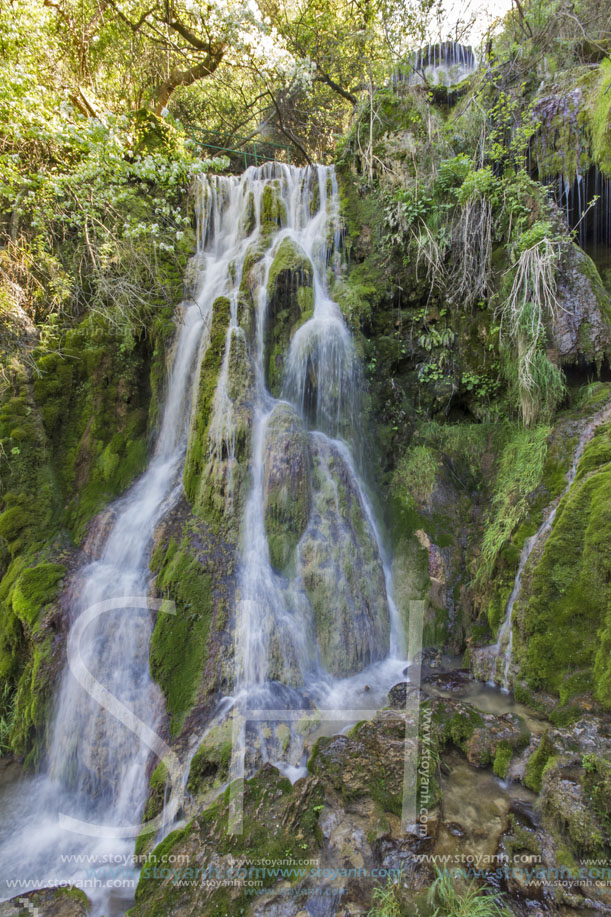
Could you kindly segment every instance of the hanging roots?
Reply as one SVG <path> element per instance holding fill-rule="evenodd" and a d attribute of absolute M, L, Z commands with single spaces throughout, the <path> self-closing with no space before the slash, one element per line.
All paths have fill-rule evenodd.
<path fill-rule="evenodd" d="M 481 196 L 473 196 L 461 207 L 459 216 L 453 227 L 451 240 L 453 268 L 449 289 L 452 300 L 466 309 L 472 309 L 477 302 L 487 298 L 492 291 L 491 281 L 492 275 L 492 237 L 493 221 L 492 208 L 488 198 Z"/>
<path fill-rule="evenodd" d="M 543 414 L 549 414 L 564 394 L 564 381 L 561 371 L 550 362 L 544 351 L 548 323 L 555 318 L 559 307 L 556 297 L 555 272 L 559 246 L 544 238 L 522 252 L 512 268 L 515 272 L 510 293 L 499 310 L 501 321 L 501 335 L 507 336 L 516 348 L 518 384 L 522 417 L 526 425 L 531 425 Z"/>
<path fill-rule="evenodd" d="M 422 262 L 431 291 L 435 288 L 445 289 L 447 281 L 447 274 L 444 262 L 443 249 L 425 222 L 421 220 L 418 233 L 412 230 L 416 253 L 416 272 L 417 276 Z"/>

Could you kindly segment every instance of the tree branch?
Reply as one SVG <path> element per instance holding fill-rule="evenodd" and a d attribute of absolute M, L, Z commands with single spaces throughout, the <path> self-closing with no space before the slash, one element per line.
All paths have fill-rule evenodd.
<path fill-rule="evenodd" d="M 358 101 L 355 95 L 349 91 L 344 89 L 319 67 L 318 68 L 313 80 L 326 84 L 337 93 L 352 104 L 355 105 Z"/>
<path fill-rule="evenodd" d="M 226 49 L 222 46 L 207 55 L 205 59 L 185 70 L 174 69 L 163 83 L 160 88 L 155 107 L 155 112 L 158 116 L 166 106 L 173 92 L 180 86 L 188 86 L 214 72 L 219 65 Z"/>

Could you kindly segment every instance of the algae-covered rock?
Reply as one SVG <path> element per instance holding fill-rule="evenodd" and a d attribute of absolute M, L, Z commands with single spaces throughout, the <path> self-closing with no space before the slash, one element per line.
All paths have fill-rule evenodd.
<path fill-rule="evenodd" d="M 609 815 L 601 811 L 597 812 L 588 800 L 583 786 L 583 772 L 581 768 L 550 759 L 547 764 L 542 775 L 541 806 L 545 824 L 552 833 L 559 833 L 567 838 L 576 855 L 603 855 L 609 851 L 609 840 L 605 820 Z"/>
<path fill-rule="evenodd" d="M 273 394 L 278 395 L 281 389 L 285 360 L 288 353 L 289 344 L 294 331 L 313 313 L 313 292 L 312 288 L 313 276 L 312 265 L 303 251 L 290 238 L 284 238 L 277 248 L 268 275 L 267 290 L 268 302 L 265 329 L 265 374 L 268 387 Z"/>
<path fill-rule="evenodd" d="M 280 404 L 275 409 L 267 425 L 265 445 L 264 498 L 264 519 L 272 566 L 283 571 L 293 560 L 296 547 L 308 523 L 311 496 L 310 455 L 307 434 L 296 411 L 287 404 Z"/>
<path fill-rule="evenodd" d="M 281 196 L 279 186 L 277 182 L 267 182 L 263 190 L 260 205 L 260 223 L 262 235 L 265 239 L 269 238 L 272 234 L 286 224 L 287 220 L 286 206 Z"/>
<path fill-rule="evenodd" d="M 317 639 L 322 661 L 326 669 L 334 675 L 346 675 L 359 671 L 370 663 L 385 657 L 388 652 L 390 621 L 383 568 L 373 530 L 350 469 L 332 442 L 318 434 L 312 441 L 313 467 L 313 495 L 310 521 L 299 545 L 299 568 L 313 612 Z"/>

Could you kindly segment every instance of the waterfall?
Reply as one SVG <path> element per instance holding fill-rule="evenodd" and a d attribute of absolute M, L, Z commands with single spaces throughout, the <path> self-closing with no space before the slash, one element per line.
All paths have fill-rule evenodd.
<path fill-rule="evenodd" d="M 234 698 L 246 721 L 258 708 L 253 765 L 269 758 L 292 773 L 304 761 L 303 742 L 291 741 L 290 760 L 279 760 L 279 750 L 268 737 L 286 709 L 292 739 L 295 709 L 354 706 L 355 685 L 366 669 L 368 681 L 385 692 L 401 674 L 402 631 L 390 588 L 390 575 L 379 531 L 359 468 L 361 370 L 347 326 L 329 291 L 329 279 L 338 268 L 341 239 L 337 182 L 333 170 L 323 167 L 300 169 L 275 164 L 247 172 L 241 179 L 222 178 L 224 198 L 231 200 L 245 182 L 255 193 L 255 224 L 251 234 L 251 250 L 262 249 L 253 296 L 256 306 L 255 328 L 250 349 L 253 375 L 251 482 L 243 516 L 235 636 L 236 677 Z M 296 284 L 283 282 L 280 314 L 302 307 L 284 354 L 281 379 L 272 395 L 269 373 L 269 338 L 276 320 L 273 305 L 278 294 L 277 265 L 290 255 L 299 264 Z M 274 189 L 275 211 L 283 216 L 269 239 L 262 219 L 260 183 Z M 274 526 L 280 533 L 274 542 Z"/>
<path fill-rule="evenodd" d="M 239 235 L 236 218 L 228 243 L 219 230 L 220 201 L 211 194 L 200 198 L 197 267 L 199 276 L 196 297 L 183 306 L 159 437 L 148 469 L 115 506 L 115 520 L 99 559 L 79 570 L 72 591 L 70 638 L 78 631 L 78 643 L 68 645 L 69 663 L 63 673 L 53 716 L 49 752 L 43 773 L 9 788 L 2 798 L 5 814 L 0 834 L 3 898 L 15 895 L 6 880 L 27 878 L 31 888 L 76 881 L 94 901 L 94 914 L 122 913 L 125 908 L 112 902 L 112 897 L 130 899 L 134 890 L 111 892 L 105 880 L 119 876 L 132 883 L 137 879 L 132 853 L 149 785 L 145 769 L 153 751 L 159 756 L 168 748 L 157 736 L 162 729 L 163 699 L 149 672 L 148 650 L 152 623 L 147 597 L 150 590 L 149 560 L 155 526 L 180 494 L 182 468 L 186 449 L 193 378 L 209 330 L 211 305 L 218 293 L 225 289 L 229 263 L 224 251 L 234 248 L 231 237 Z M 85 628 L 78 625 L 91 616 Z M 104 692 L 111 693 L 104 706 Z"/>
<path fill-rule="evenodd" d="M 552 528 L 559 506 L 574 482 L 577 472 L 579 463 L 586 445 L 592 438 L 597 427 L 611 418 L 611 408 L 606 407 L 583 426 L 574 452 L 564 488 L 547 509 L 544 520 L 534 535 L 526 539 L 522 548 L 517 572 L 496 642 L 493 646 L 473 650 L 474 670 L 479 670 L 482 676 L 497 684 L 507 693 L 511 690 L 513 679 L 512 667 L 513 663 L 513 625 L 512 618 L 514 606 L 520 595 L 524 570 L 535 548 L 540 552 Z"/>
<path fill-rule="evenodd" d="M 455 86 L 472 74 L 477 68 L 478 64 L 476 55 L 472 47 L 461 44 L 455 41 L 447 41 L 428 45 L 415 52 L 395 70 L 391 81 L 395 86 L 405 83 L 409 85 L 423 85 L 445 87 Z"/>
<path fill-rule="evenodd" d="M 201 177 L 197 189 L 197 252 L 193 260 L 198 290 L 183 306 L 160 433 L 148 469 L 115 505 L 114 522 L 98 559 L 79 570 L 73 582 L 67 661 L 56 699 L 44 771 L 5 788 L 0 843 L 4 898 L 16 894 L 11 879 L 30 881 L 28 889 L 70 882 L 78 884 L 94 901 L 93 915 L 123 914 L 134 891 L 133 849 L 148 790 L 147 770 L 156 759 L 173 755 L 163 741 L 163 699 L 149 672 L 148 651 L 152 627 L 149 561 L 155 527 L 180 495 L 182 469 L 193 439 L 192 394 L 213 327 L 215 302 L 221 296 L 230 302 L 226 342 L 206 434 L 210 487 L 221 487 L 224 510 L 239 517 L 239 571 L 235 618 L 235 694 L 218 708 L 215 723 L 230 707 L 289 710 L 359 707 L 381 702 L 404 668 L 402 627 L 390 590 L 390 567 L 361 471 L 359 419 L 363 380 L 350 333 L 329 291 L 329 281 L 339 269 L 341 233 L 337 184 L 333 168 L 299 168 L 270 163 L 236 176 Z M 256 760 L 274 760 L 296 775 L 306 759 L 302 740 L 284 757 L 260 729 Z M 248 480 L 242 496 L 236 428 L 248 415 Z M 300 313 L 273 354 L 270 342 L 281 319 L 291 307 Z M 161 823 L 162 833 L 170 827 L 177 806 L 171 795 Z M 106 879 L 120 876 L 133 887 L 113 893 Z M 252 293 L 254 316 L 245 305 L 246 288 Z M 190 759 L 182 764 L 181 790 Z"/>

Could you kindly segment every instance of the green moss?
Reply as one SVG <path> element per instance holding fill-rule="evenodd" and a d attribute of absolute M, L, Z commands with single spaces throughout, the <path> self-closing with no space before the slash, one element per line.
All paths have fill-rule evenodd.
<path fill-rule="evenodd" d="M 176 614 L 165 613 L 163 609 L 159 611 L 151 639 L 150 650 L 151 671 L 165 695 L 170 719 L 172 736 L 177 734 L 195 701 L 207 657 L 207 639 L 212 608 L 211 577 L 190 552 L 187 539 L 179 546 L 173 538 L 169 543 L 163 560 L 157 559 L 159 570 L 156 582 L 161 593 L 170 598 L 176 603 Z"/>
<path fill-rule="evenodd" d="M 56 595 L 59 583 L 66 571 L 66 567 L 56 564 L 44 563 L 32 568 L 24 569 L 17 581 L 12 592 L 12 603 L 14 612 L 20 620 L 31 628 L 35 627 L 43 606 L 49 603 Z"/>
<path fill-rule="evenodd" d="M 270 236 L 273 232 L 285 225 L 287 220 L 286 207 L 279 193 L 279 188 L 268 182 L 264 188 L 261 203 L 261 207 L 260 222 L 262 234 L 266 237 Z"/>
<path fill-rule="evenodd" d="M 582 785 L 588 801 L 596 815 L 605 826 L 609 839 L 611 835 L 611 763 L 598 755 L 594 754 L 587 754 L 583 759 L 584 774 Z"/>
<path fill-rule="evenodd" d="M 192 794 L 197 794 L 218 786 L 227 779 L 233 744 L 233 724 L 230 719 L 221 725 L 213 728 L 205 737 L 201 745 L 191 761 L 187 786 L 188 791 Z"/>
<path fill-rule="evenodd" d="M 18 755 L 26 756 L 25 767 L 35 767 L 42 752 L 44 734 L 48 712 L 51 706 L 52 698 L 51 688 L 53 684 L 52 655 L 52 639 L 47 636 L 36 638 L 32 645 L 31 655 L 20 676 L 16 689 L 13 725 L 9 738 L 11 750 Z"/>
<path fill-rule="evenodd" d="M 471 707 L 462 704 L 455 708 L 448 709 L 443 705 L 437 705 L 433 712 L 433 720 L 440 748 L 451 742 L 457 746 L 466 753 L 469 742 L 476 729 L 484 726 L 484 720 L 480 713 Z"/>
<path fill-rule="evenodd" d="M 505 779 L 513 754 L 513 750 L 511 746 L 507 741 L 503 740 L 499 744 L 496 751 L 493 764 L 493 771 L 495 775 L 502 779 Z"/>
<path fill-rule="evenodd" d="M 611 60 L 607 59 L 603 60 L 596 73 L 596 80 L 591 90 L 588 94 L 587 103 L 588 125 L 591 139 L 593 159 L 601 170 L 607 175 L 611 175 L 611 97 L 608 91 L 608 87 L 611 83 Z"/>
<path fill-rule="evenodd" d="M 608 460 L 611 425 L 606 424 L 585 448 L 574 484 L 558 509 L 552 530 L 520 604 L 518 619 L 520 623 L 516 652 L 522 675 L 531 689 L 550 691 L 560 697 L 565 706 L 575 694 L 581 693 L 592 682 L 597 698 L 607 707 L 611 707 L 611 671 L 609 651 L 611 644 L 611 568 L 607 549 L 611 535 L 611 518 L 607 509 L 611 503 L 611 464 Z"/>
<path fill-rule="evenodd" d="M 540 792 L 541 788 L 543 772 L 548 762 L 555 752 L 547 731 L 542 736 L 536 749 L 529 759 L 526 766 L 524 778 L 525 785 L 536 793 Z"/>

